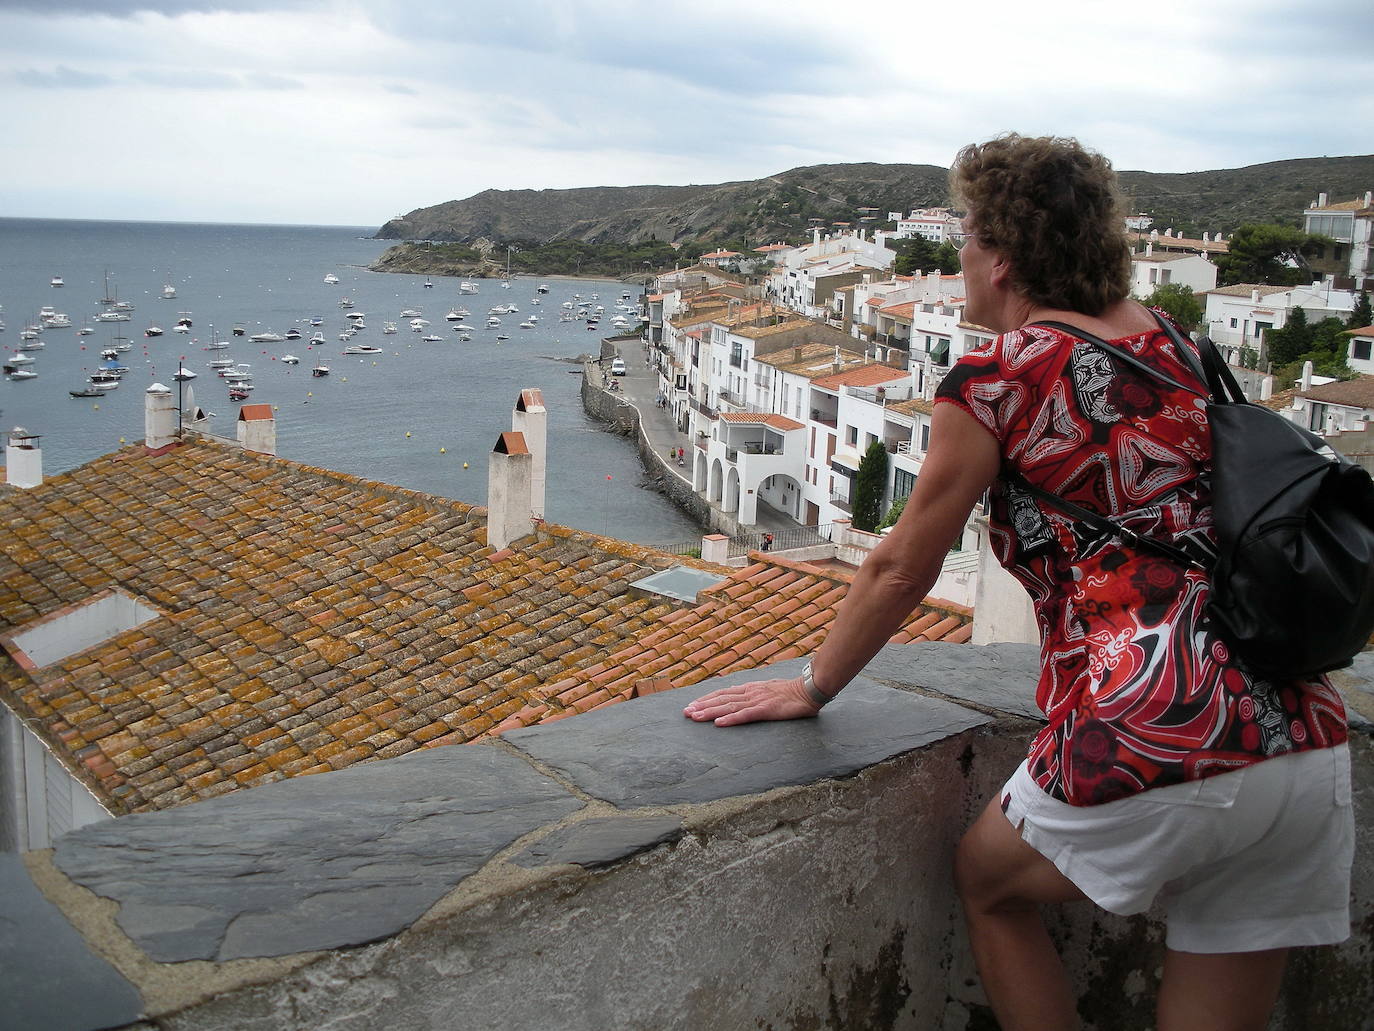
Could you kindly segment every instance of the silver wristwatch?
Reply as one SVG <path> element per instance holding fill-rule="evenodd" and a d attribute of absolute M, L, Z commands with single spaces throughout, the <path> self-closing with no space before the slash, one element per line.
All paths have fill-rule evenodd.
<path fill-rule="evenodd" d="M 805 690 L 810 701 L 820 709 L 833 700 L 833 696 L 826 695 L 816 687 L 813 676 L 812 663 L 808 660 L 803 668 L 801 676 Z"/>

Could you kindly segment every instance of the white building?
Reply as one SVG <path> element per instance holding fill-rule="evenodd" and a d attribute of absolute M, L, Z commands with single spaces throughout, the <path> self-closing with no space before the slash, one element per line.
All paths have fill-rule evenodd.
<path fill-rule="evenodd" d="M 1147 242 L 1144 253 L 1132 255 L 1132 271 L 1131 294 L 1138 299 L 1145 299 L 1160 286 L 1175 284 L 1188 287 L 1197 295 L 1215 289 L 1217 280 L 1217 266 L 1202 255 L 1154 250 L 1153 243 Z"/>
<path fill-rule="evenodd" d="M 1349 331 L 1350 341 L 1347 351 L 1347 363 L 1351 369 L 1366 375 L 1374 374 L 1374 325 Z"/>
<path fill-rule="evenodd" d="M 1264 334 L 1267 330 L 1283 328 L 1293 307 L 1302 307 L 1310 324 L 1328 317 L 1348 318 L 1358 297 L 1353 291 L 1336 289 L 1328 279 L 1308 286 L 1287 287 L 1245 284 L 1216 288 L 1206 293 L 1205 316 L 1206 332 L 1217 345 L 1230 349 L 1228 356 L 1233 361 L 1235 352 L 1243 346 L 1263 352 Z"/>
<path fill-rule="evenodd" d="M 860 232 L 823 237 L 817 228 L 811 244 L 779 252 L 780 262 L 767 277 L 764 285 L 766 297 L 811 318 L 824 318 L 829 308 L 831 298 L 837 289 L 859 282 L 864 275 L 889 270 L 896 254 L 884 244 L 888 234 L 880 232 L 867 236 Z"/>
<path fill-rule="evenodd" d="M 895 239 L 906 239 L 921 237 L 937 245 L 963 237 L 961 220 L 955 216 L 946 208 L 926 208 L 913 210 L 905 217 L 896 220 Z"/>
<path fill-rule="evenodd" d="M 1362 198 L 1330 204 L 1326 193 L 1322 193 L 1303 214 L 1305 232 L 1330 238 L 1334 243 L 1331 252 L 1314 255 L 1313 266 L 1322 270 L 1352 279 L 1355 289 L 1374 287 L 1374 261 L 1371 256 L 1371 239 L 1374 235 L 1374 191 L 1366 191 Z"/>

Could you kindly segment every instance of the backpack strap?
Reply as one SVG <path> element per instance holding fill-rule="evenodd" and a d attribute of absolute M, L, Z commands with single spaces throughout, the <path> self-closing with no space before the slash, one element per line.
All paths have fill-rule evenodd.
<path fill-rule="evenodd" d="M 1211 342 L 1199 348 L 1200 356 L 1195 354 L 1168 319 L 1150 311 L 1179 354 L 1180 359 L 1208 390 L 1188 386 L 1147 365 L 1128 352 L 1080 328 L 1056 321 L 1045 320 L 1032 324 L 1056 329 L 1120 359 L 1153 379 L 1200 397 L 1245 400 L 1243 393 Z M 1055 493 L 1032 484 L 1022 476 L 1015 474 L 1019 486 L 1034 497 L 1098 531 L 1139 549 L 1153 551 L 1181 565 L 1208 572 L 1211 566 L 1183 549 L 1151 537 L 1143 536 L 1114 520 L 1076 504 Z"/>
<path fill-rule="evenodd" d="M 1199 396 L 1208 396 L 1205 391 L 1182 383 L 1162 372 L 1149 366 L 1122 348 L 1116 346 L 1082 329 L 1065 323 L 1049 320 L 1044 320 L 1031 324 L 1052 328 L 1085 342 L 1098 349 L 1116 357 L 1152 378 L 1165 383 L 1177 389 Z M 1155 317 L 1180 353 L 1180 358 L 1196 376 L 1201 383 L 1210 385 L 1210 380 L 1194 355 L 1169 322 L 1152 312 Z"/>
<path fill-rule="evenodd" d="M 1151 537 L 1141 535 L 1114 520 L 1076 504 L 1057 494 L 1034 485 L 1018 474 L 1014 474 L 1019 487 L 1038 499 L 1106 535 L 1120 540 L 1126 544 L 1140 549 L 1153 551 L 1183 566 L 1209 572 L 1211 567 L 1196 556 L 1183 549 Z"/>

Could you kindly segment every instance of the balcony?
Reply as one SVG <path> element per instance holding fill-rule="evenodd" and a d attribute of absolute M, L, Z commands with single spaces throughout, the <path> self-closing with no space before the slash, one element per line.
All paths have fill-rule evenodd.
<path fill-rule="evenodd" d="M 843 512 L 847 515 L 852 515 L 852 508 L 849 498 L 838 495 L 832 494 L 829 499 L 831 506 Z"/>
<path fill-rule="evenodd" d="M 823 424 L 831 428 L 837 428 L 837 412 L 825 412 L 819 409 L 812 408 L 810 414 L 811 421 Z"/>

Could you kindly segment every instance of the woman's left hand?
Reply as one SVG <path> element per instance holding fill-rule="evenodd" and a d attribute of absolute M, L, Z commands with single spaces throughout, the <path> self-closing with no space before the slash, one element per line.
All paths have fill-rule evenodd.
<path fill-rule="evenodd" d="M 820 709 L 808 698 L 802 679 L 798 678 L 754 681 L 714 691 L 688 704 L 684 709 L 685 716 L 698 722 L 712 721 L 718 726 L 729 726 L 759 721 L 796 719 L 816 716 Z"/>

